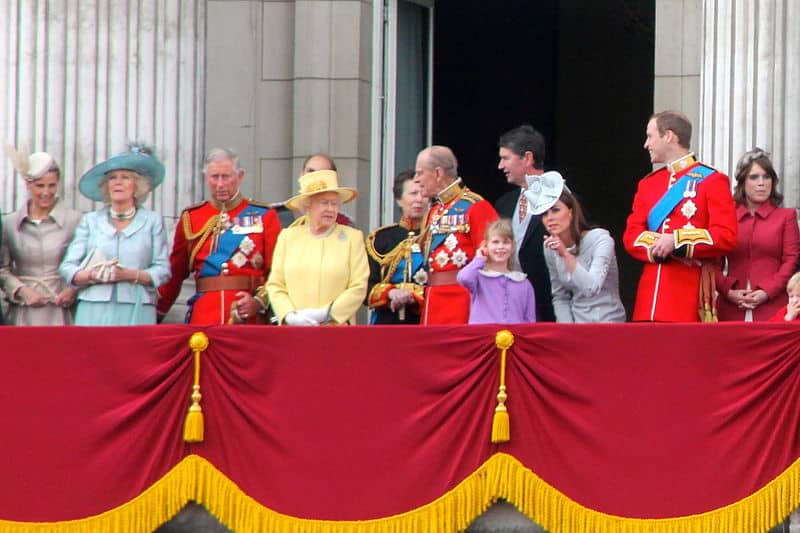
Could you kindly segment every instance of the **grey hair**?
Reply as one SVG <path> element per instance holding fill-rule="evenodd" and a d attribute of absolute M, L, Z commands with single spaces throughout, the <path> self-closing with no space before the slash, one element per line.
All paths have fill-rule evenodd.
<path fill-rule="evenodd" d="M 134 177 L 136 186 L 134 193 L 134 202 L 137 207 L 141 206 L 146 199 L 151 190 L 150 184 L 150 180 L 146 177 L 134 171 L 125 169 L 118 169 L 107 172 L 100 181 L 99 186 L 103 200 L 105 204 L 110 204 L 111 200 L 108 186 L 110 175 L 114 172 L 122 171 L 131 173 Z"/>
<path fill-rule="evenodd" d="M 203 169 L 203 174 L 206 174 L 207 167 L 211 162 L 223 159 L 227 159 L 233 162 L 234 167 L 234 171 L 238 172 L 241 168 L 239 164 L 239 154 L 230 148 L 224 148 L 216 147 L 211 149 L 210 149 L 205 159 L 205 163 Z"/>
<path fill-rule="evenodd" d="M 455 179 L 458 175 L 457 159 L 451 149 L 445 146 L 435 145 L 427 149 L 426 167 L 433 170 L 437 167 L 442 169 L 445 176 Z"/>

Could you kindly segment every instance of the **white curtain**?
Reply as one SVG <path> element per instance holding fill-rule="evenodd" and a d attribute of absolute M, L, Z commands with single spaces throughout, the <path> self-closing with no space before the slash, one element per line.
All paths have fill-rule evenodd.
<path fill-rule="evenodd" d="M 128 141 L 143 141 L 153 145 L 168 171 L 163 185 L 150 200 L 152 206 L 167 217 L 175 216 L 181 208 L 202 196 L 202 181 L 198 171 L 204 151 L 204 116 L 205 0 L 0 0 L 0 143 L 28 144 L 32 151 L 49 151 L 62 166 L 62 185 L 66 202 L 85 211 L 94 206 L 77 192 L 77 180 L 91 165 L 125 149 Z M 4 154 L 0 166 L 0 208 L 6 213 L 22 203 L 25 189 Z"/>

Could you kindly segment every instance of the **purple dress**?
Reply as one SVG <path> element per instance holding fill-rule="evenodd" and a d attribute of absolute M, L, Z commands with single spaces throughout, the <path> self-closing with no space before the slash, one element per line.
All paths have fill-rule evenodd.
<path fill-rule="evenodd" d="M 469 324 L 507 324 L 531 322 L 535 322 L 535 298 L 532 286 L 524 273 L 516 271 L 505 273 L 486 270 L 482 270 L 486 263 L 485 259 L 476 256 L 470 263 L 458 272 L 457 279 L 460 284 L 470 291 L 471 299 Z"/>

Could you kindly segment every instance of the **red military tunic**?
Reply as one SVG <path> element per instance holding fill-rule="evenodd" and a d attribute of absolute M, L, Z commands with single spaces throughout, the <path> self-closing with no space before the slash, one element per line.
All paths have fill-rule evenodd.
<path fill-rule="evenodd" d="M 696 161 L 691 153 L 682 158 L 646 176 L 639 183 L 623 237 L 624 246 L 630 255 L 645 263 L 638 288 L 633 315 L 634 321 L 694 322 L 699 321 L 698 306 L 702 260 L 720 257 L 736 248 L 737 222 L 728 176 Z M 672 185 L 685 175 L 696 177 L 701 170 L 709 175 L 699 182 L 690 181 L 681 199 L 655 231 L 648 229 L 648 214 Z M 666 262 L 657 263 L 651 255 L 650 247 L 659 238 L 659 233 L 674 234 L 675 252 Z"/>
<path fill-rule="evenodd" d="M 177 227 L 170 259 L 172 275 L 170 280 L 159 288 L 158 312 L 165 315 L 179 294 L 182 282 L 193 272 L 199 293 L 190 300 L 191 316 L 189 324 L 229 324 L 232 303 L 236 300 L 235 294 L 241 291 L 253 293 L 262 286 L 269 274 L 274 246 L 281 228 L 279 220 L 274 210 L 239 197 L 223 207 L 217 202 L 207 201 L 187 209 L 182 213 Z M 244 235 L 234 249 L 224 255 L 220 271 L 206 264 L 206 259 L 216 252 L 220 239 L 231 238 L 230 232 L 238 236 Z M 256 317 L 249 317 L 247 323 L 256 323 Z M 252 215 L 265 209 L 261 216 Z"/>
<path fill-rule="evenodd" d="M 498 218 L 498 214 L 489 202 L 462 185 L 460 178 L 436 196 L 425 220 L 425 231 L 422 236 L 423 242 L 423 253 L 426 258 L 429 273 L 422 312 L 421 323 L 426 325 L 443 324 L 467 324 L 469 316 L 470 296 L 468 291 L 456 282 L 456 273 L 473 259 L 484 238 L 487 225 Z"/>

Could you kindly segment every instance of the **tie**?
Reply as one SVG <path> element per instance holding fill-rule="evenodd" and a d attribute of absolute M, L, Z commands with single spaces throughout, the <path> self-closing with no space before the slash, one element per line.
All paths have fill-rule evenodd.
<path fill-rule="evenodd" d="M 519 201 L 519 208 L 518 212 L 519 216 L 519 222 L 525 221 L 524 220 L 527 215 L 527 199 L 525 195 L 521 194 Z"/>

